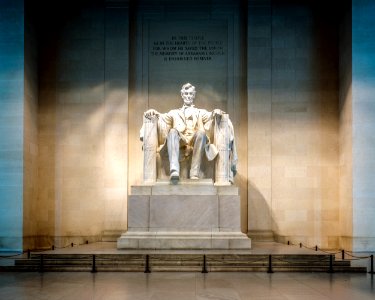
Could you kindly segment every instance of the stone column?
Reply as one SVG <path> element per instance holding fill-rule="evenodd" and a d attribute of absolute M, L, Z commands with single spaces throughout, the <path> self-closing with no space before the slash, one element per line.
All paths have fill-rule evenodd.
<path fill-rule="evenodd" d="M 375 159 L 374 155 L 375 149 L 375 141 L 374 137 L 375 123 L 375 103 L 374 99 L 375 89 L 375 54 L 374 50 L 375 44 L 373 37 L 375 33 L 375 21 L 374 17 L 375 9 L 375 5 L 374 1 L 362 0 L 353 0 L 351 10 L 352 14 L 351 27 L 348 32 L 352 37 L 351 53 L 352 57 L 352 76 L 351 81 L 352 95 L 352 99 L 348 96 L 346 102 L 342 103 L 342 107 L 349 107 L 351 111 L 348 121 L 352 122 L 351 129 L 347 130 L 346 142 L 352 143 L 352 148 L 350 154 L 352 155 L 351 162 L 349 156 L 347 164 L 352 163 L 352 212 L 348 211 L 347 214 L 352 217 L 352 251 L 374 251 L 375 247 L 375 188 L 374 181 Z"/>
<path fill-rule="evenodd" d="M 228 123 L 229 115 L 224 113 L 221 117 L 217 115 L 215 122 L 215 127 L 214 138 L 215 144 L 218 150 L 218 154 L 216 159 L 215 170 L 215 185 L 230 185 L 229 179 L 230 177 L 230 168 L 229 157 L 230 151 L 229 147 L 230 143 L 230 132 Z"/>
<path fill-rule="evenodd" d="M 143 148 L 144 154 L 143 177 L 144 183 L 151 183 L 149 184 L 155 183 L 157 175 L 156 164 L 156 154 L 158 143 L 158 139 L 157 128 L 158 120 L 156 116 L 154 116 L 149 119 L 145 117 L 143 118 L 144 128 Z"/>
<path fill-rule="evenodd" d="M 25 68 L 24 43 L 24 0 L 17 0 L 13 1 L 0 1 L 0 9 L 1 15 L 0 20 L 0 102 L 1 106 L 0 117 L 0 134 L 1 138 L 0 143 L 0 210 L 1 214 L 0 225 L 0 251 L 22 251 L 23 247 L 23 189 L 25 180 L 24 175 L 24 159 L 23 155 L 24 135 L 25 128 L 24 125 L 25 109 L 27 113 L 28 107 L 25 108 L 24 93 L 24 88 L 25 84 L 24 79 Z M 25 124 L 29 123 L 27 119 Z"/>

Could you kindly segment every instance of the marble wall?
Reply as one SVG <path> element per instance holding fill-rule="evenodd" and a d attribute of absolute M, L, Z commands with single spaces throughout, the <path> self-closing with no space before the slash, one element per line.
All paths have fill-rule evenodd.
<path fill-rule="evenodd" d="M 339 212 L 340 220 L 340 245 L 345 249 L 352 249 L 352 245 L 353 223 L 352 219 L 353 215 L 353 177 L 352 170 L 353 166 L 352 151 L 353 142 L 352 141 L 352 113 L 353 109 L 352 96 L 352 37 L 351 26 L 352 20 L 351 11 L 351 1 L 344 1 L 341 12 L 340 24 L 339 61 L 339 80 L 340 84 L 339 93 L 339 109 L 340 113 L 339 124 L 339 175 L 339 190 L 340 208 Z"/>
<path fill-rule="evenodd" d="M 274 233 L 278 241 L 299 241 L 311 245 L 319 244 L 323 247 L 337 247 L 339 243 L 338 152 L 338 49 L 337 22 L 334 8 L 321 3 L 286 1 L 249 1 L 248 14 L 248 70 L 249 170 L 249 235 L 255 237 L 270 237 Z"/>
<path fill-rule="evenodd" d="M 3 107 L 0 113 L 0 198 L 0 249 L 21 249 L 24 236 L 24 247 L 63 246 L 72 242 L 114 240 L 127 226 L 127 199 L 130 186 L 141 182 L 142 162 L 141 144 L 138 138 L 142 112 L 151 107 L 163 111 L 181 106 L 179 91 L 181 83 L 189 81 L 197 86 L 197 106 L 210 109 L 218 107 L 229 112 L 235 127 L 240 163 L 236 181 L 241 197 L 241 228 L 253 238 L 297 242 L 329 248 L 341 247 L 363 250 L 374 249 L 374 235 L 371 231 L 374 218 L 372 172 L 375 164 L 372 153 L 375 146 L 372 136 L 375 113 L 372 99 L 374 82 L 373 42 L 375 6 L 369 0 L 346 1 L 339 9 L 323 1 L 261 0 L 247 0 L 247 16 L 241 1 L 218 0 L 212 1 L 163 1 L 154 6 L 154 1 L 82 1 L 69 5 L 60 0 L 46 15 L 41 8 L 34 10 L 37 23 L 24 16 L 24 2 L 18 1 L 1 1 L 0 38 L 0 100 Z M 185 40 L 219 44 L 216 54 L 162 54 L 159 43 Z"/>
<path fill-rule="evenodd" d="M 104 236 L 126 228 L 127 218 L 127 171 L 128 63 L 128 3 L 109 3 L 105 5 L 91 4 L 65 8 L 62 3 L 55 15 L 64 16 L 55 20 L 45 19 L 45 25 L 54 26 L 51 30 L 44 33 L 42 48 L 41 75 L 39 117 L 39 221 L 39 240 L 60 246 L 72 242 L 78 243 L 100 239 Z M 54 237 L 56 241 L 48 241 L 49 237 Z"/>
<path fill-rule="evenodd" d="M 23 156 L 24 165 L 23 176 L 23 249 L 32 249 L 36 248 L 35 237 L 38 233 L 37 228 L 37 223 L 38 183 L 38 73 L 37 30 L 36 26 L 35 13 L 29 2 L 25 4 L 25 17 L 24 60 L 24 133 Z"/>
<path fill-rule="evenodd" d="M 375 31 L 375 19 L 373 18 L 375 11 L 375 2 L 367 0 L 353 0 L 352 3 L 352 161 L 353 195 L 353 249 L 359 251 L 366 251 L 375 249 L 375 186 L 373 182 L 373 176 L 375 168 L 375 158 L 374 154 L 375 144 L 374 134 L 375 124 L 375 103 L 374 99 L 375 89 L 375 42 L 373 38 Z"/>
<path fill-rule="evenodd" d="M 23 0 L 8 1 L 0 1 L 0 10 L 1 14 L 0 21 L 0 102 L 1 106 L 0 115 L 0 217 L 0 251 L 13 250 L 22 250 L 23 222 L 23 171 L 24 165 L 23 161 L 24 109 L 24 39 L 25 35 L 24 28 L 24 5 Z"/>

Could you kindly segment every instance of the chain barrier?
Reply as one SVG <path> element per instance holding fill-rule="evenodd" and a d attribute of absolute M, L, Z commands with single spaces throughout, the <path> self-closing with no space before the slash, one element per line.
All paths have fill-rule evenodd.
<path fill-rule="evenodd" d="M 0 259 L 11 259 L 25 254 L 26 252 L 27 254 L 27 251 L 23 251 L 22 253 L 12 255 L 6 256 L 8 255 L 2 256 L 4 255 L 0 256 Z"/>
<path fill-rule="evenodd" d="M 371 258 L 371 255 L 367 256 L 358 256 L 348 253 L 350 252 L 349 251 L 344 251 L 345 254 L 350 256 L 351 257 L 355 258 L 359 260 L 362 259 L 366 259 Z M 350 251 L 352 254 L 354 252 Z"/>
<path fill-rule="evenodd" d="M 375 274 L 374 269 L 374 255 L 363 256 L 359 256 L 352 254 L 355 253 L 354 251 L 340 250 L 336 252 L 330 252 L 323 250 L 317 246 L 313 248 L 306 246 L 301 243 L 299 243 L 300 248 L 304 247 L 304 248 L 308 249 L 322 252 L 330 255 L 329 258 L 330 260 L 329 273 L 333 273 L 333 259 L 337 254 L 341 253 L 341 259 L 344 261 L 357 261 L 366 259 L 370 259 L 370 270 L 368 273 L 372 275 Z M 287 245 L 292 245 L 297 246 L 289 241 L 287 241 Z M 345 258 L 345 254 L 351 257 L 353 258 Z M 276 259 L 282 261 L 281 259 L 275 258 Z M 283 261 L 289 263 L 291 262 L 285 261 Z M 314 261 L 309 261 L 312 262 Z"/>
<path fill-rule="evenodd" d="M 333 252 L 326 251 L 321 249 L 322 248 L 318 248 L 319 251 L 329 255 L 336 255 L 340 253 L 341 253 L 341 251 Z"/>
<path fill-rule="evenodd" d="M 66 246 L 61 247 L 57 247 L 53 245 L 48 248 L 40 249 L 36 249 L 32 250 L 28 249 L 21 252 L 21 253 L 9 255 L 0 255 L 0 259 L 12 259 L 17 258 L 27 253 L 28 255 L 28 259 L 30 258 L 31 252 L 38 253 L 40 253 L 57 249 L 64 249 L 69 247 L 80 246 L 89 244 L 88 240 L 83 243 L 81 244 L 72 243 Z"/>
<path fill-rule="evenodd" d="M 317 246 L 313 247 L 309 247 L 302 244 L 302 248 L 303 247 L 310 250 L 317 251 L 318 250 Z"/>
<path fill-rule="evenodd" d="M 317 260 L 309 261 L 309 263 L 317 263 L 330 260 L 330 272 L 333 272 L 332 261 L 334 256 L 340 253 L 342 254 L 342 260 L 353 261 L 367 259 L 371 259 L 370 265 L 371 269 L 370 274 L 374 274 L 374 264 L 373 259 L 374 255 L 364 256 L 353 255 L 354 251 L 348 251 L 342 250 L 334 252 L 325 251 L 317 246 L 313 247 L 306 246 L 301 243 L 297 245 L 289 241 L 286 244 L 315 251 L 319 251 L 329 255 L 330 256 L 325 256 L 321 259 Z M 166 259 L 157 255 L 142 255 L 137 259 L 146 259 L 145 264 L 145 272 L 149 271 L 149 260 L 160 261 L 172 261 L 177 259 L 182 262 L 187 261 L 202 261 L 202 255 L 196 255 L 195 257 L 185 258 L 181 257 Z M 264 255 L 263 257 L 253 260 L 244 260 L 244 262 L 250 263 L 265 262 L 268 258 L 269 273 L 273 273 L 272 268 L 272 259 L 290 264 L 292 265 L 300 263 L 303 261 L 291 261 L 273 256 L 269 255 Z M 41 249 L 33 250 L 32 252 L 36 252 L 40 254 L 41 266 L 41 270 L 43 270 L 43 252 L 59 249 L 64 249 L 69 247 L 80 246 L 90 244 L 86 241 L 81 244 L 71 243 L 68 245 L 61 247 L 57 247 L 52 245 L 50 249 Z M 209 262 L 218 262 L 227 265 L 233 265 L 233 261 L 226 261 L 223 257 L 222 261 L 221 259 L 204 255 L 203 265 L 204 271 Z M 92 272 L 96 272 L 96 261 L 109 261 L 113 259 L 109 258 L 101 257 L 101 255 L 84 255 L 86 260 L 92 260 Z M 18 254 L 6 255 L 0 256 L 0 259 L 15 259 L 27 253 L 29 259 L 31 258 L 31 250 L 29 249 Z M 83 259 L 82 255 L 80 258 L 74 258 L 78 260 Z M 345 258 L 345 254 L 352 258 Z"/>
<path fill-rule="evenodd" d="M 298 245 L 301 248 L 304 248 L 315 251 L 320 251 L 327 254 L 331 255 L 335 255 L 339 253 L 341 253 L 341 251 L 333 252 L 326 251 L 320 248 L 316 245 L 317 246 L 311 247 L 307 246 L 302 243 L 299 243 Z M 297 245 L 298 244 L 293 244 L 292 242 L 288 241 L 287 240 L 287 245 L 297 246 Z"/>

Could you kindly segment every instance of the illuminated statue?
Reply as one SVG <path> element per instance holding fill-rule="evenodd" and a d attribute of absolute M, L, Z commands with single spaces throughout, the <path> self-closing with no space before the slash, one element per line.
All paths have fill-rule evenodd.
<path fill-rule="evenodd" d="M 236 172 L 237 155 L 234 140 L 233 126 L 227 114 L 219 109 L 215 109 L 211 112 L 204 109 L 199 109 L 195 107 L 193 103 L 196 95 L 195 87 L 188 83 L 182 86 L 181 95 L 184 103 L 182 107 L 162 114 L 153 109 L 147 110 L 144 114 L 144 123 L 140 133 L 141 139 L 144 143 L 144 178 L 145 182 L 154 182 L 156 179 L 156 153 L 164 151 L 167 149 L 169 162 L 170 179 L 172 183 L 177 183 L 180 178 L 180 164 L 181 160 L 191 155 L 191 164 L 188 177 L 195 180 L 200 178 L 200 172 L 203 155 L 206 154 L 208 160 L 210 161 L 216 158 L 215 179 L 215 184 L 230 184 Z"/>

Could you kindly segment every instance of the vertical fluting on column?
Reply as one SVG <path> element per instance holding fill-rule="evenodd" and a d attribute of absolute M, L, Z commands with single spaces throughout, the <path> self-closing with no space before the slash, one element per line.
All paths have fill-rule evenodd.
<path fill-rule="evenodd" d="M 229 162 L 230 148 L 229 149 L 230 141 L 230 132 L 228 123 L 229 117 L 228 113 L 221 116 L 216 116 L 215 125 L 214 137 L 214 141 L 218 151 L 218 154 L 216 158 L 215 169 L 215 185 L 230 185 L 229 179 L 230 177 L 230 166 Z"/>
<path fill-rule="evenodd" d="M 153 116 L 149 118 L 143 117 L 144 129 L 144 133 L 143 146 L 144 156 L 143 175 L 144 183 L 154 183 L 157 177 L 156 160 L 156 153 L 158 144 L 158 140 L 157 127 L 158 120 L 156 116 Z"/>

